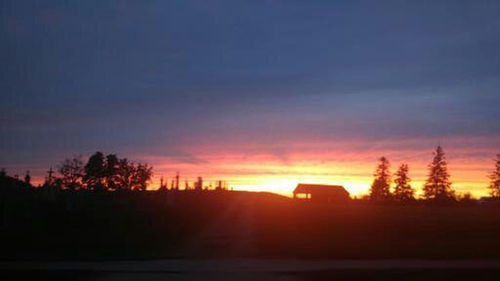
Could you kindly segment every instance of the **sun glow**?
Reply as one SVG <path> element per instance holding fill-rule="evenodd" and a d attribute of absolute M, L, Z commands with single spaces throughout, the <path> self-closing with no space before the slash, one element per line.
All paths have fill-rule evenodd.
<path fill-rule="evenodd" d="M 203 177 L 204 186 L 214 188 L 219 180 L 225 181 L 227 187 L 236 190 L 261 191 L 272 192 L 291 197 L 294 188 L 300 183 L 343 185 L 353 198 L 368 194 L 377 162 L 379 156 L 386 156 L 391 164 L 390 171 L 394 174 L 401 163 L 408 163 L 410 171 L 411 184 L 419 194 L 428 174 L 427 167 L 432 157 L 435 142 L 421 139 L 392 142 L 382 142 L 366 144 L 366 141 L 337 142 L 291 143 L 284 143 L 285 150 L 270 146 L 259 146 L 249 144 L 218 146 L 185 147 L 196 157 L 182 154 L 182 158 L 152 155 L 135 155 L 134 160 L 151 164 L 154 168 L 153 181 L 148 188 L 152 190 L 159 188 L 161 177 L 169 187 L 177 171 L 180 173 L 180 187 L 184 188 L 186 180 L 191 188 L 199 176 Z M 470 138 L 466 139 L 451 139 L 443 141 L 453 188 L 460 194 L 468 192 L 477 197 L 488 195 L 488 174 L 493 168 L 493 157 L 497 152 L 496 145 L 500 139 Z M 43 168 L 38 170 L 31 168 L 33 175 L 43 175 L 33 177 L 33 184 L 42 184 L 47 169 Z M 22 175 L 23 170 L 17 172 Z"/>
<path fill-rule="evenodd" d="M 168 183 L 178 170 L 181 174 L 181 181 L 194 182 L 198 176 L 202 176 L 207 186 L 215 186 L 216 180 L 224 180 L 230 188 L 236 190 L 265 191 L 290 196 L 298 183 L 308 183 L 342 185 L 354 196 L 358 197 L 368 194 L 373 179 L 372 175 L 376 166 L 378 157 L 385 155 L 391 163 L 390 169 L 393 174 L 401 163 L 409 163 L 411 183 L 419 195 L 427 175 L 427 166 L 432 157 L 434 146 L 433 140 L 414 139 L 404 141 L 371 143 L 367 145 L 365 141 L 338 142 L 328 143 L 317 142 L 311 143 L 288 143 L 283 145 L 287 150 L 277 149 L 273 147 L 255 147 L 248 144 L 238 146 L 212 147 L 202 146 L 198 148 L 190 148 L 197 156 L 196 161 L 189 162 L 165 157 L 146 157 L 146 161 L 153 164 L 155 168 L 155 182 L 152 189 L 158 186 L 160 177 L 164 176 Z M 492 141 L 479 138 L 471 139 L 447 139 L 445 149 L 449 165 L 449 170 L 454 189 L 459 193 L 469 192 L 478 197 L 487 195 L 488 173 L 493 167 L 492 159 L 496 151 L 492 148 L 475 148 L 473 144 L 482 142 L 486 144 Z M 212 154 L 206 154 L 207 150 L 217 152 Z"/>
<path fill-rule="evenodd" d="M 293 189 L 300 183 L 325 184 L 338 185 L 342 185 L 354 196 L 358 196 L 367 192 L 366 187 L 368 183 L 364 180 L 358 180 L 354 179 L 350 180 L 338 180 L 319 177 L 303 176 L 288 176 L 284 177 L 274 177 L 270 178 L 266 177 L 258 177 L 245 184 L 233 184 L 235 190 L 264 191 L 272 192 L 287 196 L 292 196 Z"/>

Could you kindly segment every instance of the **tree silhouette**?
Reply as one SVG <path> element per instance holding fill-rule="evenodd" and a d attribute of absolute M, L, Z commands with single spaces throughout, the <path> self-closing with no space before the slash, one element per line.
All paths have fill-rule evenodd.
<path fill-rule="evenodd" d="M 396 173 L 396 178 L 394 181 L 396 185 L 394 191 L 394 199 L 400 201 L 409 201 L 414 200 L 414 190 L 409 183 L 411 180 L 408 175 L 409 169 L 408 165 L 406 164 L 402 164 Z"/>
<path fill-rule="evenodd" d="M 112 190 L 118 189 L 119 184 L 118 180 L 119 170 L 120 168 L 119 161 L 118 157 L 114 154 L 110 154 L 106 156 L 105 170 L 105 174 L 106 188 Z"/>
<path fill-rule="evenodd" d="M 100 152 L 95 152 L 89 159 L 87 163 L 84 168 L 85 173 L 82 180 L 86 183 L 88 189 L 101 190 L 105 187 L 104 183 L 105 175 L 105 166 L 104 155 Z"/>
<path fill-rule="evenodd" d="M 434 157 L 432 161 L 429 165 L 429 173 L 428 178 L 423 188 L 424 193 L 424 197 L 429 200 L 445 201 L 454 199 L 454 192 L 451 186 L 450 176 L 447 170 L 447 163 L 444 152 L 441 146 L 438 146 L 434 153 Z"/>
<path fill-rule="evenodd" d="M 62 175 L 61 182 L 62 186 L 68 189 L 73 190 L 82 189 L 82 179 L 84 170 L 83 167 L 83 162 L 80 156 L 75 156 L 72 158 L 68 158 L 63 161 L 58 168 L 58 172 Z"/>
<path fill-rule="evenodd" d="M 133 174 L 132 179 L 132 190 L 135 190 L 142 191 L 146 190 L 148 182 L 151 180 L 152 174 L 152 167 L 147 164 L 142 164 L 140 163 L 136 165 L 132 165 Z"/>
<path fill-rule="evenodd" d="M 31 179 L 30 172 L 31 171 L 27 170 L 24 178 L 24 181 L 28 186 L 31 185 Z"/>
<path fill-rule="evenodd" d="M 55 189 L 56 190 L 61 190 L 63 186 L 63 183 L 61 178 L 54 178 L 53 182 L 51 187 Z"/>
<path fill-rule="evenodd" d="M 119 159 L 118 166 L 117 181 L 118 189 L 123 189 L 128 190 L 132 189 L 134 170 L 133 164 L 129 162 L 127 158 L 122 158 L 124 159 Z"/>
<path fill-rule="evenodd" d="M 500 197 L 500 154 L 496 154 L 497 158 L 495 160 L 495 170 L 491 172 L 490 176 L 489 174 L 490 182 L 489 186 L 491 196 L 498 198 Z"/>
<path fill-rule="evenodd" d="M 390 163 L 384 156 L 379 159 L 380 162 L 377 167 L 376 171 L 374 174 L 374 180 L 371 186 L 370 193 L 370 199 L 374 201 L 385 201 L 391 199 L 390 186 L 390 174 L 389 169 Z"/>
<path fill-rule="evenodd" d="M 49 187 L 53 186 L 55 178 L 53 175 L 54 173 L 54 171 L 51 166 L 47 172 L 47 176 L 45 178 L 43 185 L 45 187 Z"/>

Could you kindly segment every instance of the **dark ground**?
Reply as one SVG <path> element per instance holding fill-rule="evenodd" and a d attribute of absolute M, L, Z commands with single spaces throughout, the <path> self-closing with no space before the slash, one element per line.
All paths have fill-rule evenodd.
<path fill-rule="evenodd" d="M 372 205 L 357 200 L 345 205 L 319 205 L 296 201 L 268 193 L 228 192 L 64 192 L 49 194 L 38 189 L 2 193 L 1 210 L 0 257 L 3 261 L 0 274 L 1 280 L 18 280 L 22 277 L 41 280 L 224 280 L 230 277 L 246 280 L 400 280 L 441 280 L 448 277 L 457 280 L 498 280 L 500 268 L 496 263 L 500 258 L 500 206 L 463 205 L 433 206 L 418 204 L 407 206 Z M 265 263 L 265 270 L 251 272 L 244 270 L 229 272 L 225 269 L 198 271 L 173 267 L 168 270 L 162 267 L 151 270 L 129 271 L 73 267 L 61 269 L 35 266 L 20 268 L 21 261 L 34 261 L 36 265 L 44 261 L 97 261 L 104 265 L 109 261 L 142 260 L 154 265 L 160 260 L 189 262 L 199 259 L 210 261 L 228 261 L 226 267 L 233 268 L 235 262 L 243 258 Z M 417 261 L 441 261 L 445 260 L 486 263 L 494 262 L 494 266 L 416 267 L 412 266 L 394 267 L 317 267 L 326 261 L 344 261 L 357 262 L 367 260 L 419 263 Z M 269 269 L 272 260 L 296 260 L 301 261 L 289 270 Z M 311 262 L 317 263 L 311 267 L 305 266 Z M 132 262 L 131 269 L 139 266 Z"/>
<path fill-rule="evenodd" d="M 61 192 L 53 199 L 47 200 L 41 192 L 28 191 L 3 197 L 0 239 L 0 260 L 112 260 L 186 258 L 272 258 L 369 259 L 500 259 L 500 206 L 461 205 L 439 206 L 416 205 L 406 206 L 377 206 L 358 201 L 345 205 L 320 205 L 302 202 L 267 193 L 233 192 L 226 191 L 214 192 L 101 192 Z"/>
<path fill-rule="evenodd" d="M 37 262 L 25 263 L 0 263 L 0 279 L 5 280 L 34 280 L 100 280 L 104 281 L 119 280 L 259 280 L 285 280 L 289 281 L 302 280 L 441 280 L 449 278 L 453 280 L 497 280 L 500 273 L 500 261 L 449 261 L 397 260 L 339 260 L 248 260 L 233 259 L 229 260 L 166 260 L 144 261 L 110 262 L 63 262 L 41 263 Z"/>
<path fill-rule="evenodd" d="M 320 280 L 336 280 L 341 281 L 346 280 L 407 280 L 411 281 L 432 280 L 497 280 L 500 275 L 500 270 L 477 271 L 471 270 L 395 270 L 391 271 L 383 270 L 340 270 L 336 271 L 307 272 L 297 273 L 239 273 L 235 274 L 219 273 L 207 273 L 203 274 L 189 273 L 176 273 L 154 272 L 147 273 L 91 272 L 65 271 L 46 271 L 0 272 L 0 279 L 5 280 L 52 280 L 56 281 L 71 280 L 92 281 L 90 280 L 103 281 L 143 281 L 178 280 L 182 281 L 203 280 L 239 280 L 244 281 L 249 280 L 272 281 L 297 281 Z"/>

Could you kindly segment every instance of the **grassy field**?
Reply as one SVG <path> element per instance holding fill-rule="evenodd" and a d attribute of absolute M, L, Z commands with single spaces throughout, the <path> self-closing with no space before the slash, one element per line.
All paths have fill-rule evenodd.
<path fill-rule="evenodd" d="M 3 220 L 0 235 L 2 260 L 65 260 L 185 258 L 224 258 L 247 257 L 259 258 L 390 259 L 414 258 L 431 259 L 500 259 L 500 206 L 378 206 L 357 202 L 342 206 L 312 204 L 265 193 L 233 192 L 173 193 L 141 192 L 117 193 L 60 193 L 56 200 L 48 201 L 29 191 L 22 194 L 10 194 L 3 199 Z"/>
<path fill-rule="evenodd" d="M 297 204 L 287 202 L 282 204 L 261 204 L 256 209 L 257 215 L 258 243 L 261 256 L 284 256 L 330 258 L 494 258 L 500 258 L 500 208 L 479 206 L 470 207 L 456 206 L 441 207 L 419 206 L 371 206 L 367 205 L 337 206 L 316 206 L 309 204 Z"/>

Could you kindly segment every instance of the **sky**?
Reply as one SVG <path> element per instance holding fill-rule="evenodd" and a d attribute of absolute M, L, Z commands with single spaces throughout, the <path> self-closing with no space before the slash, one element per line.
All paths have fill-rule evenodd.
<path fill-rule="evenodd" d="M 414 187 L 420 189 L 436 145 L 442 145 L 447 156 L 452 183 L 458 192 L 471 192 L 476 196 L 484 195 L 495 155 L 500 152 L 500 8 L 500 1 L 236 1 L 13 1 L 0 0 L 0 94 L 0 164 L 8 173 L 22 175 L 29 169 L 36 183 L 42 181 L 47 169 L 74 155 L 88 156 L 98 150 L 154 165 L 153 190 L 162 175 L 169 180 L 179 170 L 182 180 L 203 176 L 208 184 L 220 178 L 236 189 L 270 191 L 289 195 L 298 182 L 342 184 L 355 196 L 368 192 L 378 157 L 387 156 L 393 173 L 401 163 L 408 163 Z"/>

